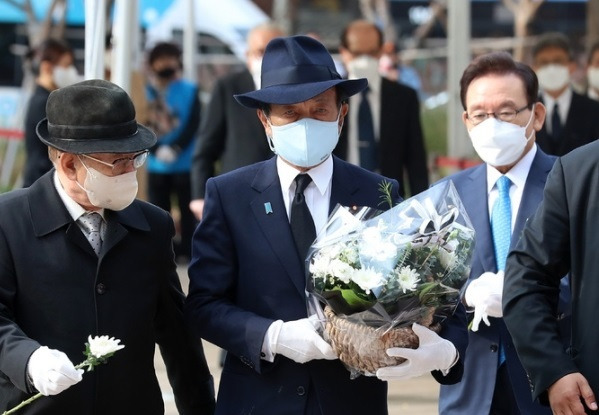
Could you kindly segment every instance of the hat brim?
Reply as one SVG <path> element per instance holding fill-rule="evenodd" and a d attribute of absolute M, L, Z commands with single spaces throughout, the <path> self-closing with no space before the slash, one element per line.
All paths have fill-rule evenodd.
<path fill-rule="evenodd" d="M 157 142 L 157 138 L 153 131 L 139 123 L 137 125 L 137 131 L 132 135 L 122 137 L 69 139 L 55 137 L 51 137 L 48 131 L 48 120 L 45 118 L 37 124 L 36 132 L 40 140 L 47 145 L 62 151 L 75 154 L 98 153 L 130 153 L 137 152 L 148 149 Z"/>
<path fill-rule="evenodd" d="M 318 82 L 299 84 L 276 85 L 242 94 L 234 95 L 235 99 L 243 106 L 251 108 L 259 108 L 264 104 L 269 104 L 288 105 L 306 101 L 320 94 L 333 87 L 337 87 L 341 90 L 342 98 L 345 99 L 360 92 L 366 88 L 369 83 L 366 78 L 348 80 L 337 79 Z"/>

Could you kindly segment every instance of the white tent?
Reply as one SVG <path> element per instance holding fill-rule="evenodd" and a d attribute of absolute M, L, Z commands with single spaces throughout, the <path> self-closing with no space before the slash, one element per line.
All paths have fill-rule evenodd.
<path fill-rule="evenodd" d="M 213 36 L 229 46 L 236 56 L 244 61 L 245 45 L 247 32 L 256 25 L 268 20 L 268 16 L 263 12 L 250 0 L 197 0 L 195 4 L 196 30 Z M 147 28 L 146 48 L 150 47 L 159 41 L 172 39 L 173 30 L 184 30 L 186 10 L 185 0 L 175 0 L 172 4 L 155 23 Z"/>

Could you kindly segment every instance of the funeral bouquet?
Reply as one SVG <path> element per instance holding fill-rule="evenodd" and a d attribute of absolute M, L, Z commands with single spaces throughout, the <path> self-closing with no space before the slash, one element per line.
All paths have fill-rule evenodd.
<path fill-rule="evenodd" d="M 312 246 L 307 261 L 308 278 L 307 283 L 309 313 L 318 314 L 324 322 L 322 335 L 331 345 L 353 376 L 374 374 L 378 368 L 400 364 L 405 359 L 386 355 L 386 350 L 391 347 L 418 347 L 418 338 L 410 327 L 415 322 L 439 332 L 441 322 L 454 311 L 460 299 L 462 289 L 469 276 L 471 258 L 474 246 L 474 231 L 452 182 L 447 180 L 383 212 L 375 209 L 337 206 L 331 215 L 326 226 Z M 389 192 L 389 184 L 381 183 L 382 193 Z"/>

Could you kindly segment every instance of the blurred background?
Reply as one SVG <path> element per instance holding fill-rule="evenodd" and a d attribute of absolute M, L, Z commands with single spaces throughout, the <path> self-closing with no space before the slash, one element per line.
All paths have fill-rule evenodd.
<path fill-rule="evenodd" d="M 457 95 L 458 81 L 462 71 L 474 55 L 493 50 L 508 50 L 525 63 L 530 61 L 530 46 L 540 34 L 551 31 L 561 31 L 571 39 L 579 69 L 572 78 L 575 89 L 585 90 L 585 59 L 587 46 L 599 38 L 599 0 L 462 0 L 440 1 L 374 0 L 141 0 L 0 0 L 0 163 L 0 193 L 19 186 L 23 160 L 23 113 L 34 83 L 28 56 L 32 47 L 47 37 L 63 38 L 73 47 L 76 67 L 85 78 L 104 77 L 120 85 L 131 93 L 138 107 L 138 114 L 143 115 L 143 92 L 136 95 L 136 77 L 144 78 L 147 69 L 145 53 L 158 41 L 172 41 L 183 46 L 184 75 L 199 85 L 201 105 L 208 103 L 215 79 L 244 66 L 247 32 L 263 21 L 272 20 L 292 34 L 315 33 L 335 57 L 338 52 L 340 34 L 346 23 L 361 17 L 376 22 L 383 31 L 386 40 L 397 45 L 397 60 L 404 69 L 400 80 L 416 89 L 421 103 L 421 115 L 431 181 L 477 162 L 460 119 L 461 109 Z"/>

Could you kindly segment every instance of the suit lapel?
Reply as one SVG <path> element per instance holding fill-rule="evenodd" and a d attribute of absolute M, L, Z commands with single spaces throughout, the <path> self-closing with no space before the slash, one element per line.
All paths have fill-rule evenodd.
<path fill-rule="evenodd" d="M 329 206 L 329 213 L 330 215 L 337 204 L 344 206 L 356 206 L 358 203 L 354 196 L 359 190 L 357 183 L 350 170 L 346 168 L 345 164 L 341 163 L 340 160 L 335 157 L 333 159 L 333 169 L 331 195 Z"/>
<path fill-rule="evenodd" d="M 250 203 L 251 209 L 271 248 L 301 295 L 305 296 L 305 281 L 304 268 L 297 254 L 286 210 L 282 196 L 282 192 L 276 166 L 276 157 L 273 158 L 264 163 L 262 167 L 257 173 L 251 187 L 258 192 L 256 196 Z"/>
<path fill-rule="evenodd" d="M 555 158 L 547 155 L 538 147 L 537 152 L 534 159 L 527 177 L 513 232 L 510 245 L 510 250 L 515 247 L 520 237 L 521 233 L 528 218 L 534 214 L 540 202 L 542 201 L 544 188 L 547 176 L 554 164 Z"/>
<path fill-rule="evenodd" d="M 496 270 L 496 265 L 492 235 L 490 225 L 488 202 L 486 164 L 482 164 L 475 168 L 469 176 L 470 184 L 466 186 L 465 191 L 460 194 L 476 233 L 476 248 L 477 256 L 482 265 L 484 271 Z"/>

